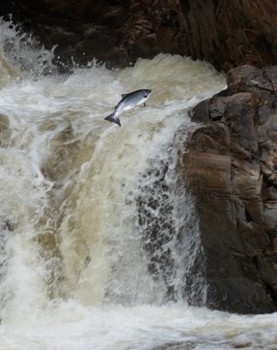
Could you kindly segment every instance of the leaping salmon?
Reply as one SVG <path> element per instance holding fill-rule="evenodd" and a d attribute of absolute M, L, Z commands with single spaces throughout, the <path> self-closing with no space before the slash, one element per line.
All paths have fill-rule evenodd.
<path fill-rule="evenodd" d="M 115 107 L 114 112 L 104 119 L 114 123 L 115 123 L 121 126 L 120 120 L 118 116 L 124 111 L 127 111 L 145 102 L 149 97 L 151 93 L 151 90 L 147 89 L 140 89 L 127 94 L 121 94 L 122 98 L 119 102 Z"/>

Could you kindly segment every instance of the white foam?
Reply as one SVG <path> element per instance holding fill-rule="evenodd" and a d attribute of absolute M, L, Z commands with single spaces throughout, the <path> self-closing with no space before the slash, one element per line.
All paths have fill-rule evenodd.
<path fill-rule="evenodd" d="M 206 64 L 177 56 L 159 55 L 152 60 L 139 60 L 135 66 L 113 72 L 95 64 L 86 69 L 76 69 L 72 75 L 65 77 L 50 75 L 46 77 L 41 74 L 45 66 L 30 70 L 22 37 L 16 35 L 16 30 L 1 22 L 1 40 L 15 43 L 11 56 L 3 50 L 0 56 L 0 73 L 1 79 L 0 102 L 1 113 L 8 117 L 11 130 L 10 142 L 0 151 L 0 200 L 1 237 L 0 282 L 1 306 L 0 349 L 50 349 L 82 350 L 93 349 L 151 349 L 159 345 L 182 342 L 196 349 L 224 349 L 241 347 L 273 349 L 277 340 L 275 329 L 276 315 L 239 316 L 186 306 L 182 284 L 199 253 L 200 243 L 197 231 L 197 220 L 192 214 L 193 204 L 183 189 L 181 197 L 175 185 L 175 165 L 177 148 L 182 144 L 186 126 L 190 124 L 185 110 L 224 87 L 225 79 Z M 170 248 L 172 257 L 172 277 L 166 279 L 163 275 L 153 277 L 147 268 L 151 259 L 143 249 L 141 228 L 137 222 L 138 212 L 137 199 L 142 189 L 155 184 L 155 178 L 146 173 L 153 168 L 161 169 L 167 162 L 168 168 L 165 179 L 169 204 L 173 207 L 170 219 L 174 230 L 186 229 L 190 233 L 181 248 L 175 250 L 177 241 L 173 239 L 157 253 L 162 254 L 164 249 Z M 121 115 L 122 128 L 103 119 L 111 112 L 122 94 L 139 88 L 148 88 L 153 90 L 145 108 L 139 108 Z M 167 283 L 174 284 L 177 301 L 169 303 L 165 301 Z M 38 55 L 38 50 L 32 47 L 32 39 L 28 39 L 28 49 L 32 55 Z M 150 206 L 152 218 L 162 216 L 160 210 Z M 185 129 L 176 138 L 176 132 L 181 127 Z M 51 52 L 44 51 L 44 57 L 51 57 Z M 180 202 L 187 211 L 180 212 Z"/>

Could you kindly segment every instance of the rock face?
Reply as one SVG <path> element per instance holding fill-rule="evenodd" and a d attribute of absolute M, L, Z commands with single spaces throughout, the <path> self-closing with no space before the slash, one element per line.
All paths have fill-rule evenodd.
<path fill-rule="evenodd" d="M 261 70 L 253 66 L 246 65 L 230 70 L 227 75 L 228 88 L 211 98 L 200 103 L 192 112 L 192 120 L 203 123 L 192 131 L 186 145 L 186 150 L 180 158 L 183 176 L 190 185 L 195 198 L 202 240 L 207 259 L 206 275 L 208 284 L 208 298 L 207 303 L 209 307 L 240 313 L 263 313 L 277 311 L 277 108 L 277 66 Z"/>
<path fill-rule="evenodd" d="M 151 58 L 161 52 L 190 56 L 195 59 L 207 60 L 219 70 L 228 71 L 230 68 L 244 64 L 253 64 L 259 67 L 274 64 L 277 60 L 277 14 L 275 0 L 264 0 L 257 3 L 250 0 L 235 0 L 231 1 L 215 0 L 164 0 L 157 1 L 149 0 L 124 0 L 120 1 L 110 0 L 1 0 L 0 14 L 8 18 L 11 13 L 14 21 L 23 23 L 23 29 L 33 32 L 47 48 L 51 49 L 55 45 L 56 62 L 62 64 L 72 64 L 72 61 L 85 64 L 94 58 L 118 66 L 124 66 L 135 61 L 138 57 Z"/>

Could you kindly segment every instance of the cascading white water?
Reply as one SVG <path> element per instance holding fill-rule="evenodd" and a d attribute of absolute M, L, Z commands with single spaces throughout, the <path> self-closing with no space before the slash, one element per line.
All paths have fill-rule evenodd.
<path fill-rule="evenodd" d="M 18 33 L 15 27 L 2 21 L 0 25 L 0 177 L 1 181 L 0 194 L 0 349 L 151 349 L 168 344 L 184 343 L 183 349 L 228 349 L 236 347 L 273 349 L 277 338 L 274 332 L 275 315 L 248 317 L 210 311 L 186 305 L 187 301 L 200 303 L 205 299 L 204 266 L 200 267 L 201 249 L 193 203 L 176 170 L 177 152 L 185 138 L 186 129 L 191 125 L 186 110 L 202 99 L 225 87 L 224 77 L 213 70 L 209 65 L 178 56 L 159 55 L 152 60 L 139 60 L 134 67 L 112 71 L 93 63 L 86 69 L 75 69 L 71 75 L 60 77 L 51 64 L 52 53 L 37 47 L 29 36 Z M 140 88 L 149 88 L 153 91 L 145 108 L 138 108 L 122 115 L 122 128 L 103 119 L 111 112 L 122 94 Z"/>

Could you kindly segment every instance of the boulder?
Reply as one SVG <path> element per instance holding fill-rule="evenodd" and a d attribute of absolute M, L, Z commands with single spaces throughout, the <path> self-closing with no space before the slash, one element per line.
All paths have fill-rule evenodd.
<path fill-rule="evenodd" d="M 202 242 L 207 259 L 206 276 L 208 285 L 207 306 L 218 309 L 241 313 L 264 313 L 277 311 L 277 113 L 276 109 L 277 103 L 276 90 L 277 66 L 265 69 L 260 69 L 249 64 L 230 70 L 227 75 L 228 88 L 211 98 L 202 102 L 191 111 L 191 119 L 202 124 L 192 130 L 185 144 L 185 151 L 179 156 L 183 177 L 190 187 L 195 199 L 196 210 L 198 215 Z"/>

